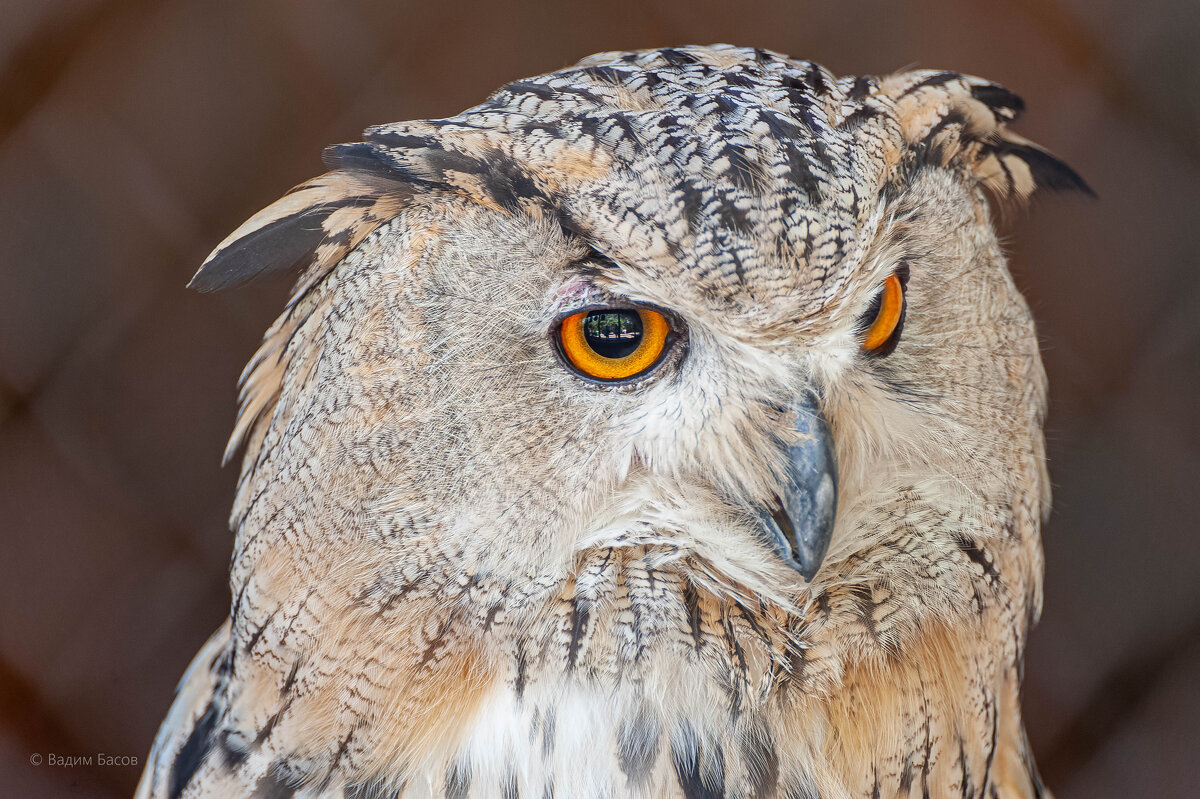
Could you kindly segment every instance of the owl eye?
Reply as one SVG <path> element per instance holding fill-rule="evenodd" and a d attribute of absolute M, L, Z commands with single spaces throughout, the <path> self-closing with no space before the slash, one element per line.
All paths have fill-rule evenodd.
<path fill-rule="evenodd" d="M 860 324 L 863 336 L 862 349 L 872 355 L 885 356 L 891 353 L 898 342 L 902 331 L 906 308 L 905 285 L 907 274 L 898 270 L 887 278 L 884 282 L 882 290 L 871 305 Z"/>
<path fill-rule="evenodd" d="M 664 352 L 671 329 L 664 315 L 651 309 L 603 308 L 573 314 L 562 319 L 558 334 L 561 351 L 570 364 L 584 376 L 603 381 L 618 381 L 643 373 L 656 364 Z"/>

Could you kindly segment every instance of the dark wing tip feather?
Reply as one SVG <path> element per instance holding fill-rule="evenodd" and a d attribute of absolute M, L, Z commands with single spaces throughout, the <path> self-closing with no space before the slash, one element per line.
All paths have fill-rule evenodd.
<path fill-rule="evenodd" d="M 463 188 L 458 182 L 473 179 L 478 183 L 491 172 L 491 164 L 485 159 L 445 148 L 432 136 L 381 130 L 370 131 L 371 141 L 330 146 L 323 153 L 323 161 L 333 170 L 297 187 L 244 223 L 214 250 L 188 285 L 203 292 L 214 291 L 243 284 L 261 275 L 315 265 L 317 274 L 324 274 L 383 222 L 399 213 L 402 206 L 416 194 L 437 190 Z"/>
<path fill-rule="evenodd" d="M 1096 193 L 1077 172 L 1062 160 L 1039 147 L 1026 144 L 1004 142 L 997 146 L 1003 153 L 1019 157 L 1028 167 L 1038 187 L 1058 191 L 1077 191 L 1093 198 L 1097 197 Z"/>
<path fill-rule="evenodd" d="M 317 267 L 317 274 L 324 274 L 382 223 L 395 216 L 414 193 L 414 185 L 402 179 L 360 146 L 348 145 L 337 148 L 337 163 L 342 166 L 295 188 L 248 220 L 223 241 L 209 256 L 188 286 L 206 292 L 237 286 L 263 275 L 298 268 Z"/>
<path fill-rule="evenodd" d="M 1000 112 L 1011 121 L 1026 109 L 1024 101 L 1019 95 L 998 84 L 992 83 L 984 83 L 971 86 L 971 95 L 994 111 Z"/>
<path fill-rule="evenodd" d="M 361 170 L 368 172 L 386 174 L 389 170 L 381 158 L 374 145 L 366 142 L 354 142 L 356 143 L 336 144 L 325 147 L 322 154 L 322 161 L 329 169 L 352 170 Z"/>
<path fill-rule="evenodd" d="M 260 276 L 291 269 L 311 254 L 327 235 L 322 225 L 334 209 L 330 206 L 307 209 L 271 222 L 236 239 L 211 254 L 188 284 L 188 287 L 203 292 L 211 292 L 240 285 Z"/>
<path fill-rule="evenodd" d="M 1057 157 L 1009 130 L 1009 126 L 1026 107 L 1019 95 L 998 84 L 961 74 L 922 71 L 893 75 L 881 80 L 881 91 L 893 100 L 902 135 L 919 160 L 945 166 L 955 160 L 966 167 L 999 200 L 1025 200 L 1038 189 L 1075 190 L 1091 196 L 1096 195 L 1079 174 Z"/>

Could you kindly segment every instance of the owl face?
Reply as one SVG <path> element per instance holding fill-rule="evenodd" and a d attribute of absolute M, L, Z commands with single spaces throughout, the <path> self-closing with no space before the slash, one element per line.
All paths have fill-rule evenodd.
<path fill-rule="evenodd" d="M 887 357 L 900 340 L 911 252 L 893 243 L 894 211 L 886 199 L 888 152 L 856 146 L 866 127 L 894 133 L 895 122 L 869 103 L 859 110 L 860 124 L 845 124 L 833 78 L 818 68 L 717 51 L 723 71 L 690 55 L 621 58 L 633 82 L 619 87 L 610 68 L 590 66 L 548 78 L 548 89 L 515 83 L 450 125 L 405 124 L 372 129 L 374 171 L 440 169 L 471 188 L 466 199 L 443 191 L 416 196 L 397 220 L 378 230 L 317 292 L 333 294 L 399 262 L 407 266 L 389 285 L 397 294 L 369 292 L 340 316 L 374 320 L 393 316 L 398 329 L 370 340 L 408 339 L 411 351 L 364 352 L 358 330 L 347 329 L 352 359 L 369 360 L 372 380 L 393 371 L 424 392 L 391 406 L 438 415 L 404 427 L 405 448 L 422 458 L 401 463 L 402 475 L 386 475 L 379 490 L 400 493 L 385 506 L 455 508 L 446 538 L 484 560 L 515 554 L 535 573 L 569 567 L 573 552 L 614 536 L 653 536 L 675 540 L 679 550 L 717 559 L 760 592 L 814 578 L 831 537 L 837 497 L 836 446 L 822 403 L 845 373 L 869 382 L 871 361 Z M 400 166 L 394 143 L 427 146 L 427 163 Z M 331 160 L 359 166 L 367 152 L 353 145 L 332 152 Z M 672 66 L 672 82 L 663 83 L 648 66 Z M 441 137 L 474 149 L 451 157 Z M 577 101 L 546 100 L 569 85 Z M 368 388 L 346 380 L 345 392 L 361 397 Z M 628 345 L 604 340 L 603 323 Z M 531 127 L 530 115 L 557 119 Z M 495 474 L 495 462 L 511 467 L 511 475 Z M 338 339 L 320 335 L 328 350 Z"/>
<path fill-rule="evenodd" d="M 229 449 L 246 448 L 233 514 L 232 621 L 211 645 L 207 708 L 191 733 L 158 744 L 188 754 L 201 732 L 226 759 L 203 764 L 207 775 L 327 786 L 402 785 L 413 775 L 455 797 L 474 768 L 508 784 L 504 756 L 521 763 L 522 792 L 560 781 L 570 795 L 677 795 L 839 795 L 880 795 L 880 779 L 911 786 L 912 741 L 925 736 L 925 777 L 982 796 L 995 774 L 1036 787 L 1016 705 L 1024 637 L 1040 605 L 1040 518 L 1048 503 L 1041 431 L 1046 391 L 1031 316 L 1004 266 L 986 198 L 1023 199 L 1037 186 L 1087 188 L 1064 164 L 1007 129 L 1022 103 L 998 85 L 944 71 L 839 80 L 818 66 L 763 51 L 719 46 L 601 54 L 561 72 L 510 84 L 453 119 L 383 125 L 325 153 L 331 170 L 256 215 L 218 247 L 192 282 L 201 289 L 223 288 L 275 269 L 300 268 L 296 291 L 243 376 L 242 409 Z M 555 750 L 555 713 L 581 707 L 596 726 Z"/>
<path fill-rule="evenodd" d="M 460 199 L 416 207 L 376 231 L 293 311 L 303 322 L 294 340 L 321 341 L 319 358 L 290 363 L 283 393 L 288 401 L 339 412 L 307 412 L 282 432 L 301 432 L 332 482 L 316 491 L 303 483 L 293 505 L 344 503 L 346 521 L 325 534 L 339 547 L 370 547 L 385 572 L 403 559 L 413 534 L 434 537 L 469 573 L 503 574 L 516 581 L 552 583 L 570 571 L 579 552 L 593 548 L 659 542 L 666 557 L 699 556 L 732 584 L 794 607 L 818 573 L 827 547 L 853 548 L 852 533 L 832 526 L 837 500 L 851 512 L 911 481 L 950 484 L 1015 423 L 996 416 L 987 430 L 964 429 L 964 399 L 979 403 L 983 384 L 997 387 L 991 405 L 1012 405 L 1000 360 L 985 366 L 986 382 L 954 374 L 953 355 L 1027 321 L 1025 308 L 998 265 L 989 271 L 955 256 L 972 241 L 914 234 L 906 206 L 879 204 L 857 262 L 839 262 L 840 289 L 830 297 L 814 266 L 797 271 L 787 292 L 769 296 L 755 283 L 714 291 L 697 288 L 687 268 L 666 272 L 616 259 L 627 249 L 613 233 L 584 242 L 546 219 L 516 217 Z M 960 182 L 931 176 L 905 200 L 923 209 L 952 199 L 958 209 L 973 209 L 969 189 Z M 989 320 L 967 299 L 990 293 L 998 314 Z M 641 365 L 611 373 L 603 370 L 640 350 Z M 1018 342 L 1026 362 L 1037 354 L 1031 331 Z M 626 334 L 625 343 L 609 344 L 597 322 Z M 950 218 L 936 224 L 960 228 L 969 220 Z M 291 482 L 259 473 L 269 486 Z"/>
<path fill-rule="evenodd" d="M 593 56 L 570 70 L 509 85 L 454 119 L 371 127 L 364 143 L 330 148 L 325 159 L 339 169 L 298 189 L 244 225 L 215 251 L 195 282 L 211 289 L 296 261 L 307 261 L 294 298 L 246 373 L 243 413 L 230 447 L 250 441 L 234 525 L 256 524 L 254 496 L 281 491 L 292 515 L 340 520 L 310 530 L 338 555 L 357 546 L 372 568 L 394 571 L 414 540 L 453 558 L 465 574 L 485 573 L 540 585 L 562 580 L 587 548 L 656 541 L 667 558 L 699 557 L 727 584 L 793 608 L 815 582 L 846 580 L 825 556 L 854 557 L 884 532 L 874 517 L 904 492 L 917 492 L 931 511 L 975 519 L 982 534 L 1014 501 L 1014 464 L 1040 484 L 1042 377 L 1030 318 L 1002 263 L 980 188 L 1021 197 L 1038 183 L 1083 184 L 1053 157 L 1004 131 L 1021 101 L 996 85 L 948 73 L 836 79 L 818 66 L 756 51 L 719 47 Z M 293 478 L 304 460 L 320 461 L 321 485 Z"/>

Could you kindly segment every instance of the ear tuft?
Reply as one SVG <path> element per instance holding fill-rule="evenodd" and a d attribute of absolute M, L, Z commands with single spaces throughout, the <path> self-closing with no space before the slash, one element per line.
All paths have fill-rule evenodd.
<path fill-rule="evenodd" d="M 1009 170 L 1019 160 L 1029 171 L 1035 187 L 1056 190 L 1078 191 L 1093 197 L 1095 193 L 1077 172 L 1063 161 L 1040 147 L 1009 132 L 1006 137 L 989 148 L 992 156 L 1009 165 Z"/>
<path fill-rule="evenodd" d="M 902 135 L 916 162 L 932 163 L 939 166 L 959 163 L 1000 200 L 1024 200 L 1039 188 L 1079 191 L 1094 196 L 1094 192 L 1076 172 L 1048 151 L 1009 130 L 1007 126 L 1024 110 L 1024 102 L 1016 94 L 997 84 L 957 73 L 938 71 L 919 71 L 898 74 L 881 79 L 879 92 L 894 103 Z"/>
<path fill-rule="evenodd" d="M 1022 98 L 1006 88 L 995 83 L 979 83 L 971 86 L 970 90 L 972 97 L 990 108 L 998 116 L 1010 121 L 1014 120 L 1025 110 L 1025 104 Z"/>
<path fill-rule="evenodd" d="M 347 169 L 327 173 L 293 189 L 286 195 L 253 216 L 225 239 L 207 258 L 188 286 L 206 292 L 241 285 L 258 276 L 296 268 L 314 268 L 319 272 L 328 271 L 379 225 L 398 214 L 402 206 L 412 195 L 412 187 L 363 170 Z"/>

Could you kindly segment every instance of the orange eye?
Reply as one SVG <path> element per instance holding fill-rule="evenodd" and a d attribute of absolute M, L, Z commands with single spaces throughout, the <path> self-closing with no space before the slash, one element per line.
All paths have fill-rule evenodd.
<path fill-rule="evenodd" d="M 883 289 L 868 315 L 869 325 L 865 330 L 862 347 L 868 353 L 887 355 L 895 344 L 896 335 L 903 322 L 905 307 L 905 294 L 903 284 L 897 274 L 892 274 L 885 280 Z"/>
<path fill-rule="evenodd" d="M 656 310 L 605 308 L 577 313 L 563 319 L 559 333 L 562 352 L 574 367 L 585 376 L 600 380 L 613 381 L 631 377 L 647 370 L 657 362 L 665 347 L 670 327 L 665 317 Z"/>

